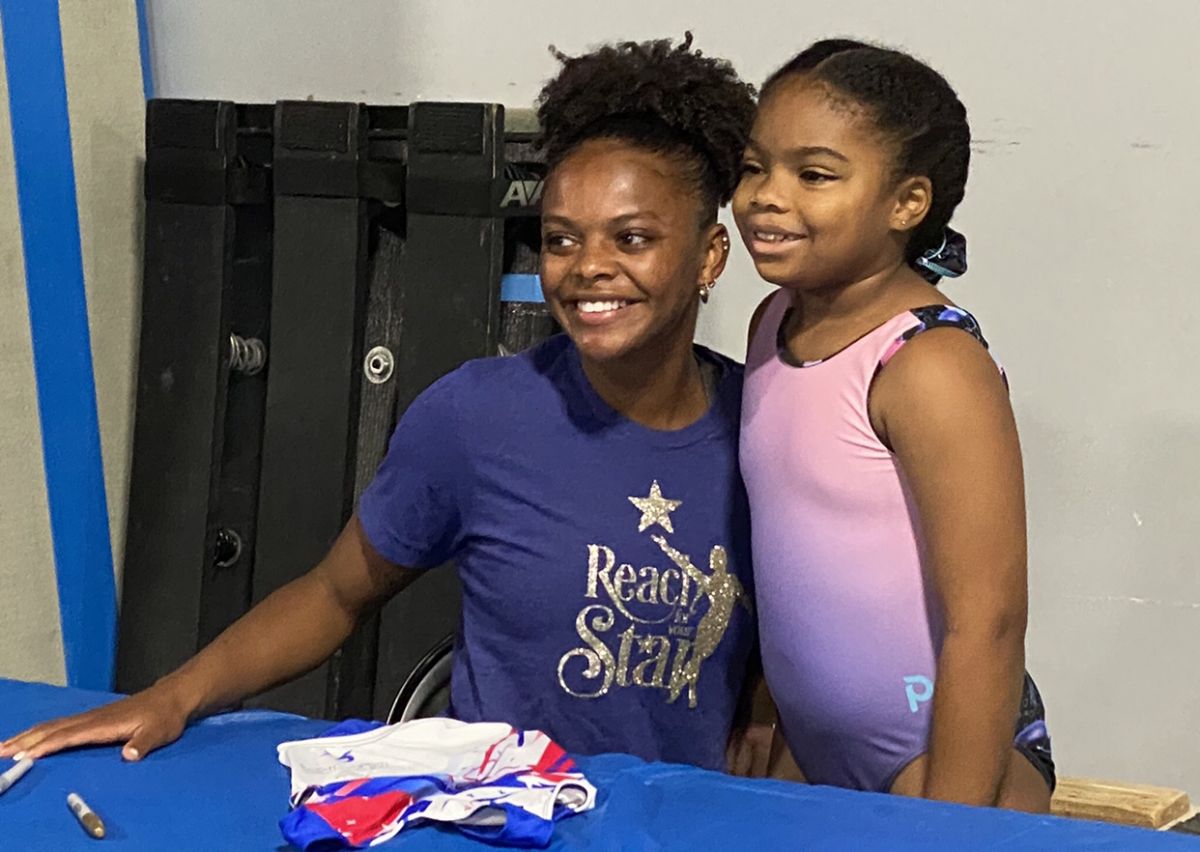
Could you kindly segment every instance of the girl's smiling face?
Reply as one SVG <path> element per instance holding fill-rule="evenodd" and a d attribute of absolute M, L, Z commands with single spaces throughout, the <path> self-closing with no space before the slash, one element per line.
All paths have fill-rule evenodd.
<path fill-rule="evenodd" d="M 859 281 L 902 260 L 907 236 L 928 209 L 928 179 L 896 177 L 896 147 L 875 128 L 867 111 L 825 84 L 801 74 L 773 85 L 760 105 L 743 160 L 743 173 L 732 203 L 735 219 L 760 275 L 770 283 L 796 289 L 814 289 Z"/>

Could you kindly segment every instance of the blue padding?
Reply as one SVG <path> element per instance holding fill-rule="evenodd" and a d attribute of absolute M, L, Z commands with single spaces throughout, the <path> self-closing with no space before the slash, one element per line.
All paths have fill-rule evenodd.
<path fill-rule="evenodd" d="M 136 0 L 137 21 L 139 37 L 139 47 L 144 94 L 146 101 L 154 97 L 154 91 L 148 21 L 146 7 L 146 0 Z"/>
<path fill-rule="evenodd" d="M 72 686 L 103 689 L 112 685 L 115 643 L 116 601 L 83 269 L 58 3 L 41 0 L 0 0 L 12 127 L 12 136 L 44 460 L 67 679 Z M 49 566 L 28 566 L 32 572 Z"/>
<path fill-rule="evenodd" d="M 821 786 L 747 779 L 675 765 L 645 763 L 633 757 L 604 755 L 579 759 L 579 768 L 599 790 L 595 810 L 555 823 L 548 852 L 609 852 L 613 850 L 849 850 L 879 852 L 958 849 L 1141 852 L 1196 852 L 1196 837 L 986 808 L 973 808 L 897 796 L 849 792 Z M 0 800 L 0 848 L 7 850 L 102 850 L 106 852 L 206 852 L 216 849 L 274 852 L 285 848 L 276 822 L 288 812 L 289 775 L 278 762 L 277 743 L 320 735 L 329 723 L 270 716 L 222 726 L 191 725 L 178 742 L 130 765 L 119 758 L 119 746 L 72 750 L 41 761 Z M 116 696 L 0 680 L 0 739 L 46 718 L 79 712 Z M 480 852 L 489 848 L 456 831 L 426 826 L 406 828 L 398 838 L 373 849 L 412 852 Z M 77 791 L 106 821 L 111 833 L 98 848 L 83 834 L 63 804 L 68 791 Z"/>

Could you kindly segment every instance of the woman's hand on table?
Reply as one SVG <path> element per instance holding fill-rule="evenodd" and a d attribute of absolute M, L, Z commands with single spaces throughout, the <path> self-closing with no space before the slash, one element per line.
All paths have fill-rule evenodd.
<path fill-rule="evenodd" d="M 177 739 L 185 728 L 189 715 L 184 703 L 166 681 L 134 695 L 86 712 L 41 723 L 0 743 L 0 758 L 22 753 L 29 758 L 37 759 L 65 749 L 79 746 L 123 743 L 122 757 L 128 760 L 138 760 L 150 752 Z"/>

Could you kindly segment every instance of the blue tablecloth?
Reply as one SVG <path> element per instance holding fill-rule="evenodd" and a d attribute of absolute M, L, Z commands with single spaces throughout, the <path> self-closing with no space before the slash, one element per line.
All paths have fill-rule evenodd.
<path fill-rule="evenodd" d="M 595 811 L 560 822 L 552 849 L 559 850 L 804 850 L 1012 849 L 1033 850 L 1178 850 L 1200 852 L 1196 838 L 1082 822 L 963 807 L 778 782 L 743 780 L 675 765 L 649 764 L 627 756 L 609 755 L 579 760 L 582 768 L 601 791 Z M 276 743 L 318 734 L 329 723 L 276 713 L 250 712 L 218 716 L 191 727 L 179 742 L 132 765 L 121 761 L 116 747 L 78 750 L 44 759 L 0 799 L 0 849 L 15 852 L 90 850 L 163 852 L 285 850 L 277 825 L 287 808 L 288 776 L 276 760 Z M 0 738 L 45 718 L 76 712 L 115 698 L 111 695 L 0 679 Z M 380 848 L 432 852 L 487 848 L 441 828 L 421 828 L 407 831 Z M 65 807 L 69 791 L 79 792 L 105 820 L 109 838 L 99 841 L 88 839 Z"/>

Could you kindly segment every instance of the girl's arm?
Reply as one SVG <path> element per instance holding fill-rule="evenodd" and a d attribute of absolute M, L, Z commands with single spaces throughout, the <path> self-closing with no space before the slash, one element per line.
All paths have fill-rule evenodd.
<path fill-rule="evenodd" d="M 978 342 L 957 329 L 932 329 L 909 342 L 877 377 L 871 396 L 871 418 L 878 434 L 896 455 L 916 504 L 925 563 L 943 610 L 945 631 L 936 677 L 924 797 L 979 805 L 994 805 L 1011 753 L 1024 669 L 1024 640 L 1027 612 L 1025 511 L 1021 451 L 1006 387 L 994 362 Z"/>

